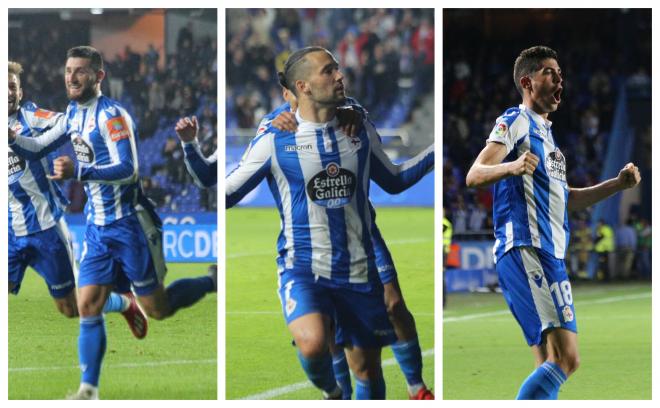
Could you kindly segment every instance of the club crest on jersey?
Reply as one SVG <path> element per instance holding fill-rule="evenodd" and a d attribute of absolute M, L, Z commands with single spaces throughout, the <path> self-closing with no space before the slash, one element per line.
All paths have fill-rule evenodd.
<path fill-rule="evenodd" d="M 350 202 L 357 186 L 357 177 L 350 171 L 341 167 L 336 163 L 332 162 L 326 165 L 325 169 L 313 176 L 307 184 L 306 189 L 308 195 L 312 201 L 318 205 L 328 208 L 339 208 L 344 206 Z"/>
<path fill-rule="evenodd" d="M 106 126 L 110 136 L 110 139 L 114 142 L 124 139 L 130 138 L 130 131 L 123 117 L 117 117 L 110 119 L 106 122 Z"/>
<path fill-rule="evenodd" d="M 557 147 L 554 151 L 549 153 L 546 157 L 545 164 L 548 175 L 553 178 L 565 182 L 566 180 L 566 162 L 565 157 Z"/>
<path fill-rule="evenodd" d="M 14 132 L 18 135 L 22 134 L 22 133 L 24 129 L 23 125 L 19 122 L 15 122 L 17 123 L 15 125 L 11 127 Z"/>
<path fill-rule="evenodd" d="M 10 184 L 17 182 L 21 177 L 23 175 L 26 168 L 26 162 L 23 158 L 19 156 L 10 149 L 8 152 L 8 180 Z"/>
<path fill-rule="evenodd" d="M 574 315 L 570 306 L 566 305 L 563 309 L 562 311 L 563 317 L 565 322 L 572 322 L 574 319 Z"/>
<path fill-rule="evenodd" d="M 77 160 L 81 163 L 88 164 L 94 162 L 94 152 L 91 146 L 84 141 L 79 135 L 76 135 L 72 140 L 73 149 L 76 155 Z"/>

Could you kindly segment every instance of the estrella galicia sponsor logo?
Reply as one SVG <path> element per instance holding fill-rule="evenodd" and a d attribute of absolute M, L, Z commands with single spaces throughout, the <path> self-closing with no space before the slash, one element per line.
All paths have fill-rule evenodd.
<path fill-rule="evenodd" d="M 566 161 L 564 156 L 558 148 L 556 148 L 555 151 L 549 153 L 546 157 L 545 163 L 547 172 L 549 176 L 556 179 L 560 181 L 566 181 Z"/>
<path fill-rule="evenodd" d="M 310 143 L 306 145 L 285 145 L 283 149 L 287 152 L 310 151 L 314 148 L 313 147 Z"/>
<path fill-rule="evenodd" d="M 23 158 L 19 156 L 10 149 L 8 152 L 8 178 L 9 184 L 15 183 L 20 179 L 24 172 L 27 166 L 26 162 Z"/>
<path fill-rule="evenodd" d="M 339 208 L 344 206 L 350 202 L 356 189 L 357 182 L 356 177 L 353 173 L 346 169 L 342 168 L 337 164 L 333 162 L 327 165 L 326 168 L 312 177 L 307 184 L 307 192 L 312 201 L 321 206 L 328 208 Z"/>
<path fill-rule="evenodd" d="M 94 162 L 94 152 L 91 146 L 84 141 L 78 134 L 72 140 L 73 149 L 76 155 L 77 160 L 82 163 L 89 164 Z"/>

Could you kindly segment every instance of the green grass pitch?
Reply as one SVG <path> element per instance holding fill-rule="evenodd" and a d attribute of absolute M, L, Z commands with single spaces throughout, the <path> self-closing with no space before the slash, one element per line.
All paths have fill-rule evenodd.
<path fill-rule="evenodd" d="M 579 336 L 580 368 L 561 388 L 558 399 L 590 399 L 607 400 L 651 398 L 651 284 L 630 283 L 626 284 L 590 284 L 574 285 L 573 290 Z M 519 386 L 534 368 L 532 355 L 519 327 L 508 310 L 501 294 L 450 294 L 443 324 L 443 387 L 445 399 L 514 399 Z"/>
<path fill-rule="evenodd" d="M 148 336 L 142 340 L 136 340 L 131 334 L 122 316 L 115 313 L 106 315 L 107 348 L 100 381 L 100 399 L 217 399 L 217 297 L 212 293 L 191 308 L 180 310 L 175 316 L 163 321 L 150 320 Z M 28 270 L 18 296 L 9 296 L 8 345 L 9 366 L 8 399 L 62 399 L 69 393 L 77 390 L 80 378 L 77 355 L 78 319 L 66 319 L 57 311 L 43 280 L 33 270 Z M 166 284 L 178 278 L 197 276 L 206 273 L 207 264 L 169 264 Z"/>
<path fill-rule="evenodd" d="M 279 230 L 279 217 L 275 209 L 248 209 L 238 208 L 227 211 L 226 350 L 226 399 L 256 398 L 285 399 L 321 399 L 321 393 L 308 383 L 296 357 L 295 349 L 291 345 L 291 337 L 285 324 L 277 294 L 276 241 Z M 433 218 L 433 209 L 398 208 L 394 209 L 377 209 L 378 224 L 394 258 L 406 303 L 415 317 L 424 358 L 424 376 L 426 383 L 434 387 L 434 351 Z M 384 370 L 388 399 L 407 399 L 405 380 L 398 366 L 393 361 L 391 350 L 387 348 L 383 351 Z"/>

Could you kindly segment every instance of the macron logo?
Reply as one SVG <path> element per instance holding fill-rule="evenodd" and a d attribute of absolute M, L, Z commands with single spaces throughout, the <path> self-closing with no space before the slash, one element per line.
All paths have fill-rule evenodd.
<path fill-rule="evenodd" d="M 284 146 L 284 150 L 288 152 L 307 151 L 311 151 L 313 147 L 310 143 L 306 145 L 286 145 Z"/>

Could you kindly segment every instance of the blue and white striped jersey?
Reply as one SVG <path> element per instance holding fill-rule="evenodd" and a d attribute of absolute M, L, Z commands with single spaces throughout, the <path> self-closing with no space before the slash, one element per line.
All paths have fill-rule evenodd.
<path fill-rule="evenodd" d="M 501 180 L 494 185 L 493 217 L 496 241 L 493 249 L 495 262 L 505 253 L 513 247 L 532 246 L 545 251 L 559 259 L 564 259 L 570 236 L 567 209 L 569 189 L 566 180 L 566 161 L 564 156 L 555 144 L 551 129 L 551 123 L 524 105 L 509 109 L 497 119 L 495 126 L 488 138 L 488 142 L 504 143 L 508 152 L 504 162 L 514 161 L 527 150 L 539 157 L 539 163 L 533 175 L 510 177 Z"/>
<path fill-rule="evenodd" d="M 131 117 L 119 103 L 101 95 L 84 103 L 70 102 L 65 115 L 66 119 L 38 138 L 17 137 L 11 148 L 20 155 L 28 159 L 36 159 L 44 156 L 70 139 L 76 156 L 74 177 L 83 182 L 88 200 L 85 207 L 87 222 L 103 226 L 136 212 L 141 206 L 141 189 L 138 178 L 138 168 L 136 127 Z"/>
<path fill-rule="evenodd" d="M 393 165 L 383 150 L 380 139 L 372 124 L 366 119 L 359 135 L 351 139 L 337 127 L 337 119 L 327 123 L 313 123 L 302 119 L 297 112 L 298 129 L 296 133 L 277 130 L 270 126 L 260 132 L 250 144 L 240 164 L 226 179 L 226 202 L 228 207 L 235 205 L 263 179 L 267 180 L 281 216 L 281 231 L 277 243 L 279 272 L 286 270 L 329 279 L 335 284 L 356 289 L 367 288 L 379 279 L 372 236 L 375 230 L 375 213 L 369 199 L 369 180 L 373 180 L 387 191 L 393 193 L 402 191 L 421 179 L 434 165 L 433 145 L 403 165 Z"/>
<path fill-rule="evenodd" d="M 217 183 L 217 151 L 207 158 L 202 154 L 199 144 L 196 139 L 187 143 L 182 142 L 182 147 L 184 151 L 184 162 L 189 173 L 193 178 L 196 185 L 201 188 L 209 188 L 215 186 Z"/>
<path fill-rule="evenodd" d="M 8 159 L 9 217 L 8 223 L 9 233 L 15 236 L 24 236 L 45 230 L 55 226 L 68 202 L 57 184 L 46 177 L 50 173 L 54 154 L 33 160 L 28 160 L 16 154 L 10 146 Z M 16 112 L 8 117 L 8 126 L 17 134 L 26 137 L 36 137 L 54 126 L 60 121 L 64 120 L 63 114 L 40 109 L 33 103 L 27 102 Z"/>

